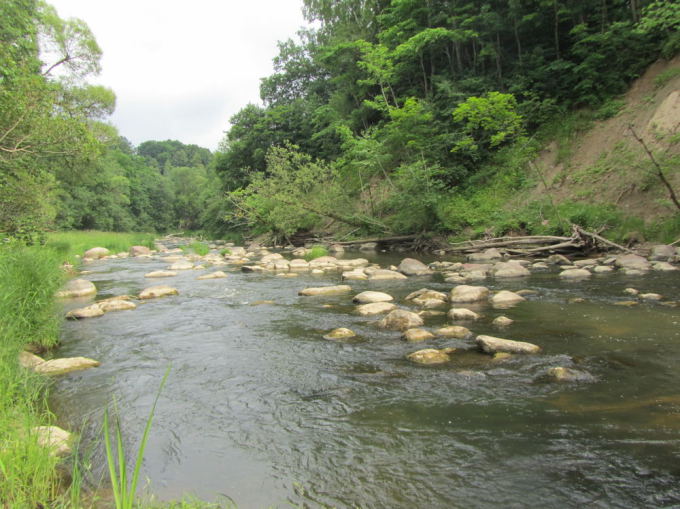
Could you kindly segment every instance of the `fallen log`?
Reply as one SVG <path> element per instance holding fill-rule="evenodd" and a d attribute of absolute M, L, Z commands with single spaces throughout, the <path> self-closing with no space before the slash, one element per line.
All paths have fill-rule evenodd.
<path fill-rule="evenodd" d="M 378 243 L 390 243 L 401 242 L 414 241 L 419 237 L 416 235 L 403 235 L 401 236 L 383 237 L 379 237 L 346 241 L 333 242 L 333 244 L 344 245 L 352 245 L 375 242 Z"/>
<path fill-rule="evenodd" d="M 445 251 L 454 252 L 461 252 L 476 251 L 483 249 L 521 245 L 535 245 L 565 242 L 571 239 L 568 237 L 539 236 L 531 236 L 529 237 L 514 237 L 505 238 L 508 240 L 492 239 L 487 241 L 483 241 L 465 246 L 452 246 L 445 248 Z M 475 241 L 467 241 L 471 242 Z"/>

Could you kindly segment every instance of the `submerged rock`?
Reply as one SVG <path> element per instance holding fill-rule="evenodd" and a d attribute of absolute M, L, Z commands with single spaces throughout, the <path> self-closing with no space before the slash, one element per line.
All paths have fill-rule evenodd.
<path fill-rule="evenodd" d="M 346 328 L 336 328 L 331 331 L 327 334 L 322 337 L 328 340 L 345 339 L 349 338 L 356 337 L 356 333 L 350 329 Z"/>
<path fill-rule="evenodd" d="M 377 324 L 380 328 L 403 331 L 420 326 L 424 324 L 422 318 L 415 313 L 400 309 L 396 309 L 392 311 Z"/>
<path fill-rule="evenodd" d="M 56 293 L 56 297 L 61 298 L 74 298 L 95 295 L 97 292 L 95 285 L 90 281 L 82 279 L 75 279 L 68 281 L 62 290 Z"/>
<path fill-rule="evenodd" d="M 591 382 L 595 381 L 595 377 L 589 373 L 571 368 L 561 367 L 553 367 L 548 370 L 546 374 L 548 378 L 558 382 Z"/>
<path fill-rule="evenodd" d="M 335 285 L 337 286 L 314 287 L 306 288 L 298 292 L 298 295 L 307 296 L 339 295 L 351 292 L 352 290 L 351 286 L 347 285 Z"/>
<path fill-rule="evenodd" d="M 530 343 L 504 339 L 485 335 L 478 335 L 475 341 L 485 353 L 495 353 L 500 352 L 513 353 L 532 354 L 540 352 L 541 348 L 539 346 Z"/>
<path fill-rule="evenodd" d="M 159 285 L 145 288 L 139 295 L 139 299 L 149 299 L 162 297 L 172 295 L 178 295 L 178 291 L 176 288 L 165 285 Z"/>
<path fill-rule="evenodd" d="M 34 369 L 37 373 L 48 375 L 56 375 L 65 374 L 70 372 L 83 370 L 99 366 L 101 363 L 95 360 L 83 357 L 73 357 L 71 358 L 59 358 L 46 361 L 35 366 Z"/>
<path fill-rule="evenodd" d="M 177 272 L 173 271 L 165 270 L 156 270 L 158 271 L 153 271 L 145 274 L 144 277 L 147 278 L 156 278 L 169 277 L 173 277 L 177 275 Z"/>
<path fill-rule="evenodd" d="M 492 326 L 493 325 L 497 327 L 506 327 L 514 323 L 514 320 L 504 316 L 498 316 L 500 317 L 496 317 L 492 322 Z"/>

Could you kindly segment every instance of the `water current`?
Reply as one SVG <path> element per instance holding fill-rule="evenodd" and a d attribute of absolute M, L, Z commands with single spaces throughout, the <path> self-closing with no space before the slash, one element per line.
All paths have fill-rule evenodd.
<path fill-rule="evenodd" d="M 468 326 L 473 332 L 540 344 L 543 353 L 498 361 L 476 352 L 473 341 L 440 338 L 415 345 L 401 340 L 399 332 L 379 330 L 372 323 L 376 318 L 356 316 L 350 296 L 366 289 L 389 292 L 403 308 L 407 293 L 425 287 L 447 292 L 453 287 L 438 276 L 412 277 L 404 281 L 351 281 L 352 295 L 303 297 L 296 293 L 305 287 L 340 283 L 340 273 L 285 278 L 227 268 L 228 278 L 196 281 L 200 272 L 191 270 L 163 280 L 145 279 L 143 274 L 169 265 L 161 259 L 130 258 L 95 262 L 86 267 L 99 291 L 97 299 L 137 292 L 153 284 L 171 284 L 180 295 L 140 302 L 136 310 L 108 313 L 102 317 L 65 323 L 58 356 L 86 356 L 102 361 L 98 368 L 62 376 L 54 384 L 52 407 L 65 427 L 82 430 L 82 451 L 91 451 L 93 464 L 104 465 L 101 444 L 101 416 L 115 397 L 130 457 L 138 444 L 156 391 L 168 365 L 172 369 L 159 401 L 142 471 L 152 492 L 164 500 L 191 493 L 206 500 L 228 495 L 240 508 L 301 507 L 375 508 L 680 507 L 680 309 L 649 302 L 626 308 L 614 303 L 631 299 L 622 292 L 627 287 L 660 293 L 668 300 L 680 300 L 679 273 L 651 273 L 645 276 L 595 275 L 586 282 L 562 282 L 552 270 L 516 280 L 480 282 L 493 290 L 533 289 L 538 292 L 513 309 L 476 308 L 484 317 Z M 410 363 L 404 355 L 421 348 L 449 346 L 470 350 L 453 356 L 449 364 L 429 367 Z M 576 367 L 595 376 L 593 383 L 558 383 L 546 381 L 545 372 L 552 366 Z M 359 336 L 347 341 L 328 341 L 321 336 L 338 326 L 352 328 Z M 516 322 L 503 331 L 490 322 L 502 313 Z M 384 254 L 371 259 L 384 267 L 405 257 Z M 426 319 L 428 329 L 448 323 L 445 316 Z M 585 302 L 568 302 L 578 296 Z"/>

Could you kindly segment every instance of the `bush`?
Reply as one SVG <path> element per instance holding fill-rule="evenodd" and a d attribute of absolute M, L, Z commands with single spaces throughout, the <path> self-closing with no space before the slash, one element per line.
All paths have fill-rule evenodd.
<path fill-rule="evenodd" d="M 318 245 L 314 245 L 310 250 L 304 257 L 305 261 L 310 261 L 320 257 L 328 255 L 328 250 L 324 246 Z"/>

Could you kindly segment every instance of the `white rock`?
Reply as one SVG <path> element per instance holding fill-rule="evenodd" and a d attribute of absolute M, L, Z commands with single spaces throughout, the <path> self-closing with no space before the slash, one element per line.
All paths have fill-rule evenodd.
<path fill-rule="evenodd" d="M 172 295 L 176 295 L 179 293 L 177 289 L 166 285 L 159 285 L 145 288 L 139 295 L 139 299 L 149 299 L 162 297 Z"/>
<path fill-rule="evenodd" d="M 486 299 L 489 294 L 488 288 L 481 286 L 460 285 L 453 288 L 451 291 L 449 300 L 453 303 L 465 303 L 481 301 Z"/>
<path fill-rule="evenodd" d="M 62 290 L 56 293 L 56 297 L 61 298 L 74 298 L 94 295 L 98 292 L 95 286 L 92 282 L 82 279 L 75 279 L 68 281 Z"/>
<path fill-rule="evenodd" d="M 353 302 L 365 304 L 366 303 L 385 302 L 389 302 L 394 300 L 392 296 L 388 294 L 383 292 L 371 291 L 364 291 L 354 296 Z"/>
<path fill-rule="evenodd" d="M 472 321 L 480 319 L 480 315 L 468 309 L 464 308 L 452 308 L 447 315 L 450 319 L 455 321 L 460 320 L 472 320 Z"/>
<path fill-rule="evenodd" d="M 399 330 L 404 331 L 408 329 L 421 326 L 424 323 L 421 317 L 414 313 L 400 309 L 395 309 L 388 314 L 385 318 L 378 322 L 379 327 L 392 330 Z"/>
<path fill-rule="evenodd" d="M 153 271 L 145 274 L 144 277 L 147 278 L 156 278 L 169 277 L 173 277 L 177 275 L 177 272 L 173 271 L 165 270 L 156 270 L 158 271 Z"/>
<path fill-rule="evenodd" d="M 510 340 L 483 335 L 479 335 L 475 340 L 482 350 L 487 353 L 505 352 L 508 353 L 525 353 L 530 354 L 537 353 L 542 349 L 538 346 L 530 343 Z"/>
<path fill-rule="evenodd" d="M 568 269 L 563 271 L 559 274 L 560 278 L 567 279 L 585 279 L 591 277 L 591 273 L 585 269 L 581 269 L 575 268 L 573 269 Z"/>
<path fill-rule="evenodd" d="M 81 308 L 71 310 L 66 314 L 66 318 L 79 319 L 89 318 L 103 316 L 104 312 L 99 305 L 95 303 L 89 306 Z"/>
<path fill-rule="evenodd" d="M 386 302 L 376 302 L 372 303 L 369 303 L 358 306 L 357 305 L 356 312 L 363 316 L 367 316 L 386 313 L 396 309 L 396 305 L 392 303 Z"/>
<path fill-rule="evenodd" d="M 50 449 L 50 453 L 59 457 L 70 455 L 71 451 L 72 434 L 56 426 L 40 426 L 32 428 L 32 432 L 36 435 L 37 443 L 42 447 Z"/>
<path fill-rule="evenodd" d="M 331 295 L 336 295 L 348 293 L 352 291 L 351 287 L 347 285 L 335 285 L 337 286 L 314 287 L 306 288 L 298 292 L 298 295 L 308 296 Z"/>
<path fill-rule="evenodd" d="M 403 337 L 406 341 L 411 342 L 419 342 L 431 339 L 435 337 L 433 334 L 426 330 L 421 328 L 412 328 L 407 330 L 403 333 Z"/>
<path fill-rule="evenodd" d="M 492 296 L 490 299 L 491 304 L 495 307 L 500 308 L 505 308 L 513 306 L 517 304 L 526 300 L 524 297 L 513 292 L 505 290 L 502 290 Z"/>
<path fill-rule="evenodd" d="M 83 357 L 73 357 L 71 358 L 61 358 L 49 360 L 35 366 L 34 369 L 37 373 L 48 375 L 56 375 L 65 374 L 70 372 L 83 370 L 99 366 L 99 362 L 95 360 Z"/>

